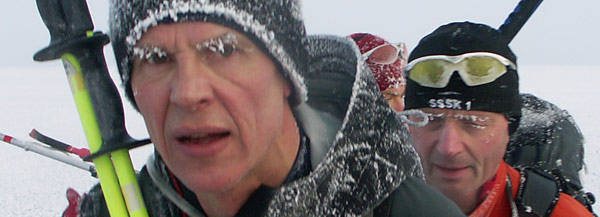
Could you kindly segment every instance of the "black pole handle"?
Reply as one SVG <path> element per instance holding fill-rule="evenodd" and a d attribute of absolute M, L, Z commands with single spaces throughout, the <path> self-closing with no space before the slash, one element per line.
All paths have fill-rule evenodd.
<path fill-rule="evenodd" d="M 61 58 L 64 54 L 69 53 L 76 57 L 79 63 L 100 131 L 103 143 L 100 150 L 87 157 L 86 160 L 91 159 L 103 154 L 124 148 L 128 149 L 149 143 L 149 140 L 137 141 L 130 137 L 125 127 L 123 107 L 120 95 L 108 72 L 103 51 L 103 47 L 109 42 L 108 36 L 101 32 L 92 32 L 93 24 L 85 0 L 37 0 L 39 10 L 43 20 L 49 30 L 51 37 L 50 45 L 36 53 L 34 57 L 36 61 L 51 60 Z"/>
<path fill-rule="evenodd" d="M 49 46 L 41 50 L 34 55 L 34 60 L 39 61 L 52 60 L 60 58 L 65 51 L 64 48 L 70 47 L 65 44 L 73 43 L 78 41 L 87 34 L 94 29 L 93 23 L 85 0 L 36 0 L 39 12 L 45 25 L 47 26 L 51 37 L 51 41 Z"/>

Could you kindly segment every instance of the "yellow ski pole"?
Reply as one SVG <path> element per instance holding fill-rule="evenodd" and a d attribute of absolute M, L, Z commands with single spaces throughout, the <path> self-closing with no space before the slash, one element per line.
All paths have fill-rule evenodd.
<path fill-rule="evenodd" d="M 108 73 L 102 49 L 104 45 L 108 43 L 108 37 L 100 32 L 92 33 L 93 25 L 85 0 L 64 1 L 60 0 L 37 0 L 38 8 L 51 36 L 51 44 L 34 55 L 35 61 L 43 61 L 61 58 L 64 66 L 78 111 L 92 154 L 86 158 L 92 159 L 96 168 L 107 206 L 111 216 L 121 216 L 144 217 L 148 216 L 137 181 L 128 151 L 131 148 L 147 143 L 147 141 L 135 141 L 127 133 L 124 124 L 122 103 L 117 90 Z"/>

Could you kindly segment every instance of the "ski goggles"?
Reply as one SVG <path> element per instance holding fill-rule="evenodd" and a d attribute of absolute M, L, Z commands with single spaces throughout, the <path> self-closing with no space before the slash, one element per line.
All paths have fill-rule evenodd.
<path fill-rule="evenodd" d="M 490 83 L 494 81 L 507 72 L 509 68 L 516 70 L 516 64 L 512 62 L 504 57 L 497 54 L 486 52 L 474 52 L 455 56 L 437 55 L 427 56 L 415 59 L 408 64 L 405 71 L 409 73 L 409 78 L 422 86 L 437 88 L 442 88 L 447 86 L 452 75 L 456 70 L 467 86 L 475 86 Z"/>
<path fill-rule="evenodd" d="M 378 46 L 366 52 L 362 55 L 363 59 L 367 60 L 372 63 L 385 65 L 394 63 L 398 58 L 405 59 L 407 58 L 404 56 L 405 44 L 401 42 L 393 44 L 386 43 Z"/>

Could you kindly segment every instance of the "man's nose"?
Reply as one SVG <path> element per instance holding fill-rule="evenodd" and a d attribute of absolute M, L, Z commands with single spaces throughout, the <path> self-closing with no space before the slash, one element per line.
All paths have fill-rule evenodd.
<path fill-rule="evenodd" d="M 458 154 L 464 151 L 464 136 L 460 127 L 456 121 L 451 119 L 446 119 L 442 127 L 439 140 L 436 148 L 438 152 L 446 156 L 453 156 Z"/>
<path fill-rule="evenodd" d="M 198 58 L 196 53 L 188 53 L 188 54 L 177 55 L 177 63 L 175 76 L 172 82 L 171 87 L 172 87 L 170 99 L 172 103 L 184 109 L 195 110 L 200 109 L 214 99 L 213 84 L 215 73 Z"/>

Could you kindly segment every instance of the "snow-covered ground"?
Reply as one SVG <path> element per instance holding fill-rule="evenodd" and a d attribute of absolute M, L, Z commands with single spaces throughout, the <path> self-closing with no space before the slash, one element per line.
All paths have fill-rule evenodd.
<path fill-rule="evenodd" d="M 36 64 L 37 68 L 0 68 L 0 94 L 2 102 L 0 106 L 0 132 L 19 138 L 30 140 L 28 134 L 33 127 L 41 132 L 79 147 L 87 147 L 83 133 L 63 70 L 59 60 L 51 63 Z M 60 216 L 67 203 L 65 191 L 69 186 L 80 192 L 87 191 L 96 181 L 87 172 L 23 150 L 5 143 L 0 143 L 0 196 L 0 216 L 12 217 L 35 216 Z M 572 114 L 586 138 L 586 152 L 585 159 L 587 166 L 583 175 L 584 187 L 600 196 L 600 133 L 600 111 L 600 88 L 597 84 L 600 79 L 600 65 L 594 66 L 520 66 L 522 92 L 532 93 L 567 109 Z M 126 111 L 126 123 L 131 134 L 136 138 L 148 137 L 141 118 L 125 101 Z M 131 153 L 135 167 L 139 169 L 151 151 L 151 146 L 135 149 Z M 595 204 L 595 210 L 600 211 L 600 204 Z"/>

